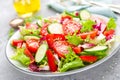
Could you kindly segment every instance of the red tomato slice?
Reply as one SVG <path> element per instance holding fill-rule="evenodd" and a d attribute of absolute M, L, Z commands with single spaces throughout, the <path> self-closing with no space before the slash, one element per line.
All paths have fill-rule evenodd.
<path fill-rule="evenodd" d="M 36 53 L 37 50 L 39 46 L 39 41 L 34 39 L 29 39 L 31 40 L 26 40 L 26 44 L 28 49 L 31 53 Z"/>
<path fill-rule="evenodd" d="M 65 36 L 62 34 L 48 34 L 46 37 L 47 42 L 50 48 L 52 48 L 53 44 L 54 41 L 59 40 L 65 40 Z"/>
<path fill-rule="evenodd" d="M 97 56 L 87 55 L 83 55 L 79 57 L 81 58 L 81 60 L 85 62 L 93 63 L 93 62 L 97 61 Z"/>
<path fill-rule="evenodd" d="M 57 69 L 57 65 L 55 63 L 55 59 L 51 50 L 49 50 L 51 49 L 47 50 L 46 54 L 48 62 L 48 63 L 50 70 L 50 71 L 55 72 Z"/>
<path fill-rule="evenodd" d="M 24 51 L 24 54 L 30 58 L 32 64 L 34 61 L 35 61 L 33 56 L 31 52 L 26 48 Z"/>
<path fill-rule="evenodd" d="M 115 33 L 115 30 L 111 30 L 113 29 L 106 31 L 105 30 L 103 34 L 107 37 L 107 36 L 112 35 Z"/>
<path fill-rule="evenodd" d="M 66 16 L 62 16 L 61 19 L 61 23 L 63 24 L 70 20 L 72 20 L 72 17 L 68 15 L 64 15 Z"/>
<path fill-rule="evenodd" d="M 24 41 L 25 40 L 13 40 L 12 43 L 13 46 L 21 48 Z"/>
<path fill-rule="evenodd" d="M 49 24 L 45 23 L 42 27 L 42 28 L 40 32 L 42 36 L 46 36 L 48 33 L 47 29 Z"/>
<path fill-rule="evenodd" d="M 93 39 L 97 36 L 98 30 L 96 29 L 90 32 L 82 33 L 78 34 L 78 37 L 79 35 L 82 39 L 86 39 L 88 35 L 89 36 L 90 36 L 91 39 Z"/>
<path fill-rule="evenodd" d="M 76 54 L 78 54 L 82 52 L 82 48 L 80 47 L 74 47 L 73 50 Z"/>
<path fill-rule="evenodd" d="M 71 21 L 67 21 L 64 25 L 63 23 L 63 28 L 64 34 L 71 34 L 75 33 L 75 32 L 80 30 L 81 26 L 80 24 L 74 21 L 70 20 Z"/>
<path fill-rule="evenodd" d="M 59 57 L 64 57 L 64 54 L 67 54 L 69 52 L 68 49 L 69 47 L 67 42 L 65 41 L 55 41 L 53 44 L 53 50 L 57 53 Z"/>

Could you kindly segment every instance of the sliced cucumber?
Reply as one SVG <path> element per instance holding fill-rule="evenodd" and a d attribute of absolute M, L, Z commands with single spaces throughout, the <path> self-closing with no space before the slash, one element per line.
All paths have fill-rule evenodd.
<path fill-rule="evenodd" d="M 40 20 L 35 23 L 41 28 L 42 26 L 42 21 Z"/>
<path fill-rule="evenodd" d="M 31 39 L 35 39 L 39 40 L 40 38 L 36 36 L 24 36 L 24 40 Z"/>
<path fill-rule="evenodd" d="M 35 61 L 39 63 L 45 56 L 46 52 L 48 48 L 48 45 L 44 43 L 38 48 L 37 52 L 35 56 Z"/>
<path fill-rule="evenodd" d="M 87 11 L 87 10 L 84 10 L 80 11 L 80 17 L 83 21 L 84 20 L 90 19 L 91 15 L 90 12 Z"/>
<path fill-rule="evenodd" d="M 52 34 L 63 34 L 63 29 L 61 24 L 57 23 L 54 23 L 48 26 L 48 32 Z"/>
<path fill-rule="evenodd" d="M 109 48 L 106 46 L 98 46 L 88 49 L 83 50 L 86 52 L 97 52 L 101 51 L 105 51 Z"/>

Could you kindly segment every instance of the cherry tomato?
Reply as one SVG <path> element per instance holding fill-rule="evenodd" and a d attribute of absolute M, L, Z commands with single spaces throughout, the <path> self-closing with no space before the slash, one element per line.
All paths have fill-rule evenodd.
<path fill-rule="evenodd" d="M 55 41 L 53 44 L 53 50 L 57 53 L 59 57 L 64 57 L 64 54 L 66 54 L 70 51 L 68 51 L 69 46 L 67 42 L 65 41 Z"/>
<path fill-rule="evenodd" d="M 39 41 L 34 39 L 28 39 L 30 40 L 26 40 L 26 44 L 28 49 L 31 53 L 36 53 L 37 50 L 39 46 Z"/>
<path fill-rule="evenodd" d="M 74 21 L 70 20 L 71 21 L 67 21 L 64 25 L 63 23 L 63 30 L 65 35 L 70 34 L 76 33 L 75 32 L 80 30 L 81 26 L 80 24 Z"/>

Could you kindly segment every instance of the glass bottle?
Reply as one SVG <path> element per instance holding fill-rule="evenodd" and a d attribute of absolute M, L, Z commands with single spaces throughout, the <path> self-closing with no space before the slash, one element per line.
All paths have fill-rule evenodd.
<path fill-rule="evenodd" d="M 14 0 L 13 4 L 15 9 L 18 14 L 19 15 L 32 14 L 40 10 L 40 0 Z"/>

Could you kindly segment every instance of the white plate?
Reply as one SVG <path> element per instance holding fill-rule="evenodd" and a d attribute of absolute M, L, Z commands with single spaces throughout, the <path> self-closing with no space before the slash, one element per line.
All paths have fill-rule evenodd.
<path fill-rule="evenodd" d="M 107 56 L 104 58 L 98 61 L 97 62 L 90 65 L 82 68 L 69 71 L 62 73 L 57 73 L 43 72 L 32 72 L 29 70 L 28 69 L 28 68 L 22 65 L 17 61 L 11 59 L 11 56 L 15 54 L 14 51 L 14 49 L 10 46 L 12 45 L 10 45 L 12 40 L 17 39 L 20 37 L 20 34 L 18 30 L 10 39 L 7 44 L 6 49 L 6 56 L 8 60 L 10 63 L 11 64 L 15 67 L 13 68 L 15 68 L 25 73 L 36 76 L 48 77 L 53 76 L 51 77 L 56 76 L 61 76 L 68 75 L 81 72 L 94 67 L 102 63 L 111 57 L 118 51 L 120 47 L 119 48 L 120 44 L 119 42 L 115 42 L 114 46 L 112 46 L 112 48 L 109 53 L 108 56 Z M 119 36 L 120 32 L 120 27 L 117 27 L 116 30 L 116 35 Z M 105 17 L 100 15 L 94 15 L 102 18 L 103 18 L 107 20 L 109 19 Z"/>

